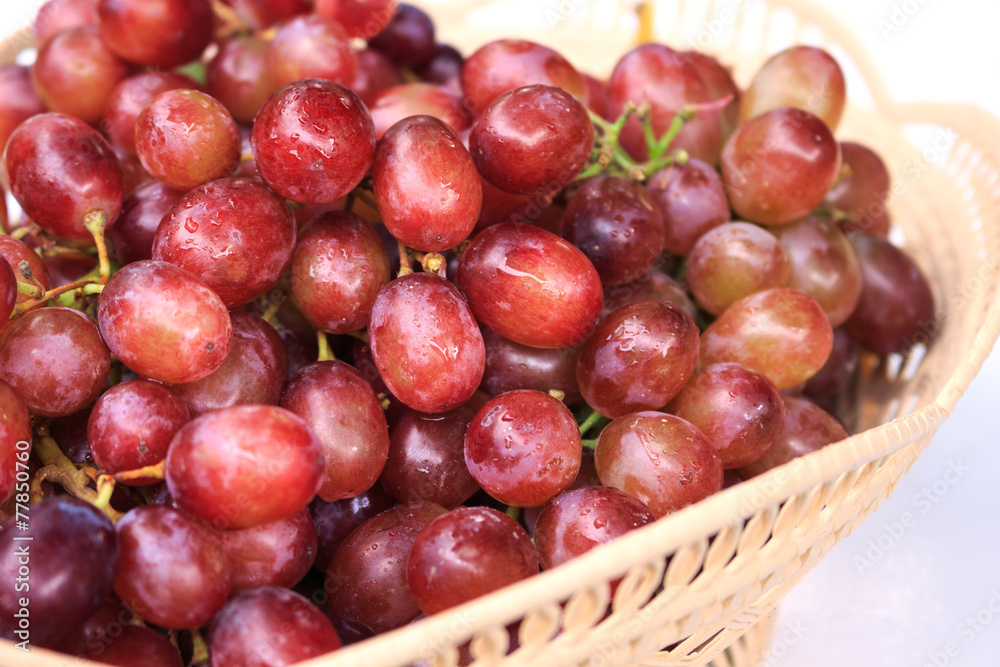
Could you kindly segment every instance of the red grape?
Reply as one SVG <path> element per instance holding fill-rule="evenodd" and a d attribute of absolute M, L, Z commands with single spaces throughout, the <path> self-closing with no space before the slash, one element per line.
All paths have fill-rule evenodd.
<path fill-rule="evenodd" d="M 478 169 L 485 179 L 500 188 L 518 194 L 552 194 L 563 187 L 579 174 L 590 158 L 594 139 L 594 128 L 584 106 L 564 90 L 544 85 L 531 85 L 504 93 L 491 102 L 473 123 L 469 140 L 469 148 Z"/>
<path fill-rule="evenodd" d="M 773 447 L 760 459 L 739 469 L 740 476 L 745 480 L 758 475 L 798 457 L 814 452 L 829 444 L 845 439 L 849 435 L 836 419 L 824 410 L 806 400 L 793 398 L 785 398 L 785 418 L 781 436 Z"/>
<path fill-rule="evenodd" d="M 380 33 L 392 21 L 397 9 L 397 0 L 317 0 L 315 4 L 315 12 L 339 24 L 351 38 L 371 39 Z"/>
<path fill-rule="evenodd" d="M 30 68 L 13 64 L 0 66 L 0 155 L 7 143 L 9 137 L 18 125 L 32 116 L 46 111 L 46 107 L 32 86 L 30 75 Z M 6 168 L 0 164 L 0 177 Z"/>
<path fill-rule="evenodd" d="M 595 464 L 602 484 L 618 489 L 642 502 L 659 518 L 718 492 L 722 488 L 723 464 L 711 440 L 689 422 L 674 416 L 656 412 L 639 412 L 614 419 L 600 434 L 595 451 Z"/>
<path fill-rule="evenodd" d="M 773 446 L 780 436 L 784 424 L 785 412 L 781 394 L 771 381 L 762 374 L 735 363 L 719 363 L 705 366 L 696 372 L 681 391 L 664 410 L 689 422 L 698 428 L 712 440 L 725 468 L 737 468 L 759 459 Z"/>
<path fill-rule="evenodd" d="M 631 303 L 612 313 L 597 326 L 582 348 L 577 367 L 577 378 L 584 399 L 600 414 L 614 418 L 633 412 L 661 408 L 677 394 L 692 375 L 698 362 L 699 348 L 698 328 L 690 316 L 673 303 L 663 300 L 645 300 Z"/>
<path fill-rule="evenodd" d="M 278 23 L 310 11 L 311 7 L 309 0 L 222 0 L 226 4 L 231 5 L 239 18 L 249 26 L 258 31 L 262 31 Z"/>
<path fill-rule="evenodd" d="M 94 124 L 101 119 L 106 105 L 115 87 L 128 73 L 128 66 L 105 45 L 95 24 L 68 29 L 56 35 L 42 46 L 32 69 L 32 82 L 38 94 L 49 110 L 74 116 L 88 123 Z"/>
<path fill-rule="evenodd" d="M 140 379 L 114 386 L 102 395 L 91 411 L 86 432 L 91 452 L 95 462 L 106 473 L 117 473 L 154 465 L 165 460 L 169 446 L 175 434 L 190 418 L 189 410 L 174 392 L 159 383 Z M 134 486 L 157 484 L 157 478 L 134 479 L 126 483 Z"/>
<path fill-rule="evenodd" d="M 391 126 L 406 118 L 419 115 L 431 116 L 446 124 L 457 135 L 462 135 L 471 127 L 472 121 L 468 110 L 459 94 L 443 86 L 420 82 L 397 85 L 383 90 L 374 97 L 370 105 L 370 109 L 375 128 L 376 136 L 380 139 Z"/>
<path fill-rule="evenodd" d="M 96 25 L 98 21 L 96 0 L 47 0 L 38 10 L 33 23 L 34 36 L 36 44 L 43 45 L 52 37 L 65 30 L 76 27 L 88 25 Z"/>
<path fill-rule="evenodd" d="M 586 104 L 588 108 L 595 112 L 598 116 L 603 117 L 606 115 L 607 98 L 608 88 L 606 83 L 600 81 L 589 75 L 584 73 L 582 75 L 584 79 L 586 87 Z"/>
<path fill-rule="evenodd" d="M 4 502 L 13 494 L 16 484 L 16 474 L 18 466 L 19 454 L 26 460 L 32 442 L 32 433 L 28 409 L 24 401 L 17 393 L 11 385 L 0 379 L 0 502 Z"/>
<path fill-rule="evenodd" d="M 161 221 L 175 203 L 185 192 L 171 187 L 159 181 L 154 180 L 139 186 L 125 199 L 119 219 L 109 231 L 108 236 L 113 246 L 119 262 L 123 265 L 138 261 L 151 259 L 154 238 Z"/>
<path fill-rule="evenodd" d="M 793 107 L 808 111 L 820 118 L 832 131 L 836 129 L 845 106 L 845 82 L 843 73 L 834 58 L 824 50 L 809 46 L 793 46 L 782 51 L 773 56 L 759 68 L 742 98 L 740 112 L 741 120 L 745 122 L 768 111 L 782 107 Z"/>
<path fill-rule="evenodd" d="M 732 207 L 737 214 L 745 219 L 767 225 L 780 225 L 804 217 L 820 204 L 835 181 L 840 167 L 840 149 L 831 131 L 820 119 L 806 111 L 789 108 L 779 108 L 756 117 L 739 127 L 726 143 L 721 158 L 722 175 Z"/>
<path fill-rule="evenodd" d="M 18 299 L 17 279 L 12 268 L 6 261 L 0 261 L 0 322 L 6 322 L 13 311 Z"/>
<path fill-rule="evenodd" d="M 174 508 L 160 505 L 146 505 L 131 510 L 117 523 L 116 530 L 121 551 L 121 558 L 114 584 L 115 591 L 129 608 L 146 621 L 171 629 L 195 628 L 207 623 L 225 602 L 230 590 L 230 570 L 224 549 L 212 532 L 194 519 Z"/>
<path fill-rule="evenodd" d="M 382 52 L 396 63 L 411 69 L 423 65 L 433 57 L 436 45 L 434 24 L 431 18 L 421 9 L 405 3 L 399 3 L 395 12 L 379 33 L 367 35 L 370 47 Z"/>
<path fill-rule="evenodd" d="M 217 535 L 226 554 L 231 573 L 231 593 L 235 595 L 245 590 L 267 586 L 289 588 L 301 581 L 311 568 L 316 557 L 317 535 L 308 509 L 303 508 L 300 512 L 281 520 L 244 529 L 219 531 Z"/>
<path fill-rule="evenodd" d="M 282 196 L 304 204 L 316 204 L 334 201 L 354 189 L 369 170 L 375 151 L 374 128 L 368 111 L 356 94 L 341 85 L 320 79 L 308 79 L 290 84 L 276 91 L 257 114 L 251 135 L 251 147 L 260 175 L 267 184 Z"/>
<path fill-rule="evenodd" d="M 14 276 L 17 281 L 31 284 L 36 281 L 47 291 L 51 289 L 52 285 L 46 265 L 38 254 L 22 241 L 6 235 L 0 234 L 0 258 L 8 264 L 13 271 Z M 20 262 L 27 262 L 29 269 L 34 281 L 28 279 L 26 275 L 20 269 Z M 17 298 L 18 303 L 31 300 L 31 295 L 18 293 Z"/>
<path fill-rule="evenodd" d="M 284 344 L 274 327 L 256 315 L 240 311 L 234 311 L 230 313 L 233 332 L 229 355 L 220 367 L 210 375 L 194 382 L 174 385 L 173 389 L 194 416 L 216 409 L 248 404 L 277 405 L 281 398 L 288 376 L 288 360 Z"/>
<path fill-rule="evenodd" d="M 604 302 L 602 310 L 602 319 L 611 313 L 626 305 L 637 301 L 649 299 L 662 299 L 673 303 L 678 306 L 694 320 L 697 315 L 697 309 L 683 286 L 676 281 L 667 274 L 654 268 L 649 274 L 641 278 L 622 285 L 604 287 Z"/>
<path fill-rule="evenodd" d="M 289 590 L 275 587 L 266 587 L 242 593 L 234 598 L 221 609 L 211 625 L 208 638 L 212 667 L 285 667 L 338 649 L 341 645 L 338 635 L 325 615 L 305 598 Z"/>
<path fill-rule="evenodd" d="M 743 222 L 721 224 L 700 237 L 691 250 L 687 264 L 687 279 L 697 303 L 712 314 L 719 315 L 738 300 L 767 289 L 788 286 L 792 271 L 789 258 L 779 239 L 773 234 L 759 226 Z"/>
<path fill-rule="evenodd" d="M 266 55 L 269 43 L 262 38 L 252 35 L 238 35 L 221 43 L 218 52 L 206 66 L 206 89 L 209 94 L 223 104 L 237 122 L 250 124 L 275 88 L 268 72 Z"/>
<path fill-rule="evenodd" d="M 664 250 L 682 256 L 687 256 L 698 239 L 709 231 L 730 220 L 729 205 L 721 179 L 714 167 L 693 157 L 683 164 L 675 163 L 653 174 L 647 185 L 662 213 L 665 227 Z"/>
<path fill-rule="evenodd" d="M 192 382 L 207 376 L 219 368 L 227 357 L 231 346 L 232 328 L 230 317 L 221 299 L 195 276 L 171 264 L 153 260 L 130 263 L 111 277 L 98 299 L 97 318 L 102 337 L 114 354 L 129 368 L 140 375 L 168 383 Z"/>
<path fill-rule="evenodd" d="M 866 234 L 851 234 L 850 241 L 860 266 L 863 285 L 859 301 L 845 327 L 847 334 L 864 349 L 880 355 L 906 351 L 915 344 L 928 342 L 936 333 L 940 325 L 935 309 L 935 301 L 926 277 L 907 254 L 884 239 Z"/>
<path fill-rule="evenodd" d="M 888 234 L 891 223 L 886 203 L 891 189 L 890 175 L 880 156 L 865 145 L 849 142 L 841 142 L 842 164 L 836 181 L 826 196 L 825 203 L 832 213 L 841 214 L 852 229 L 885 238 Z"/>
<path fill-rule="evenodd" d="M 530 41 L 518 39 L 502 39 L 487 43 L 467 58 L 461 68 L 461 82 L 467 104 L 474 114 L 479 114 L 494 100 L 503 93 L 526 86 L 541 85 L 560 88 L 582 102 L 586 97 L 586 83 L 583 77 L 568 60 L 550 48 Z"/>
<path fill-rule="evenodd" d="M 438 517 L 428 524 L 413 543 L 406 565 L 407 585 L 424 614 L 435 614 L 536 574 L 539 568 L 537 555 L 528 535 L 518 523 L 501 512 L 485 507 L 460 507 Z"/>
<path fill-rule="evenodd" d="M 516 389 L 531 389 L 547 392 L 551 390 L 561 391 L 564 395 L 563 401 L 570 406 L 580 400 L 581 396 L 576 376 L 576 370 L 579 347 L 569 347 L 550 349 L 530 347 L 507 339 L 488 329 L 484 329 L 483 334 L 486 351 L 486 365 L 481 388 L 492 397 Z"/>
<path fill-rule="evenodd" d="M 816 301 L 803 293 L 788 289 L 776 288 L 754 294 L 734 303 L 701 334 L 701 365 L 723 362 L 738 362 L 767 376 L 779 390 L 795 386 L 811 378 L 825 363 L 832 348 L 833 334 L 828 318 Z"/>
<path fill-rule="evenodd" d="M 560 401 L 545 393 L 533 390 L 513 390 L 490 400 L 473 417 L 465 436 L 465 461 L 471 474 L 485 491 L 504 504 L 522 507 L 540 506 L 569 487 L 579 472 L 581 457 L 580 432 L 571 412 Z"/>
<path fill-rule="evenodd" d="M 34 116 L 23 122 L 11 135 L 7 143 L 4 156 L 11 192 L 29 217 L 43 229 L 57 236 L 77 240 L 92 240 L 92 235 L 84 225 L 86 217 L 102 213 L 109 227 L 118 216 L 123 202 L 123 181 L 118 159 L 108 143 L 98 132 L 79 119 L 59 113 L 46 113 Z"/>
<path fill-rule="evenodd" d="M 168 68 L 184 64 L 197 58 L 211 41 L 215 25 L 215 17 L 209 0 L 98 0 L 99 24 L 102 37 L 111 49 L 121 57 L 136 64 Z"/>
<path fill-rule="evenodd" d="M 150 71 L 136 74 L 123 79 L 112 91 L 105 107 L 101 128 L 107 135 L 113 144 L 119 146 L 129 154 L 136 155 L 136 122 L 143 109 L 159 94 L 170 90 L 183 89 L 197 90 L 199 85 L 189 77 L 175 72 L 165 71 Z"/>
<path fill-rule="evenodd" d="M 395 505 L 393 501 L 378 484 L 367 491 L 356 496 L 329 503 L 318 497 L 313 500 L 309 507 L 317 535 L 317 552 L 314 564 L 317 569 L 325 573 L 335 550 L 352 531 L 367 520 Z"/>
<path fill-rule="evenodd" d="M 403 83 L 402 77 L 396 65 L 386 55 L 372 49 L 364 49 L 357 54 L 358 62 L 358 70 L 356 78 L 350 86 L 371 110 L 378 95 L 383 91 Z"/>
<path fill-rule="evenodd" d="M 722 64 L 711 55 L 692 50 L 683 52 L 684 58 L 697 70 L 709 92 L 711 99 L 716 100 L 732 95 L 732 99 L 723 110 L 721 117 L 722 122 L 723 138 L 728 138 L 739 124 L 739 115 L 742 92 L 734 80 L 730 69 Z"/>
<path fill-rule="evenodd" d="M 842 327 L 834 328 L 833 346 L 831 353 L 823 367 L 808 382 L 803 393 L 810 398 L 826 398 L 845 388 L 857 369 L 859 361 L 859 347 L 849 336 Z"/>
<path fill-rule="evenodd" d="M 101 641 L 89 642 L 85 654 L 88 659 L 98 661 L 102 664 L 124 667 L 185 667 L 177 649 L 166 636 L 150 628 L 133 625 L 122 625 L 113 637 L 109 632 Z"/>
<path fill-rule="evenodd" d="M 350 534 L 338 547 L 327 568 L 324 587 L 329 599 L 330 607 L 367 625 L 378 633 L 408 624 L 420 614 L 420 609 L 407 584 L 406 568 L 407 560 L 413 544 L 419 533 L 436 517 L 445 513 L 445 509 L 433 503 L 418 501 L 390 508 L 368 520 Z"/>
<path fill-rule="evenodd" d="M 328 502 L 353 497 L 367 490 L 375 483 L 385 464 L 389 448 L 389 436 L 385 416 L 375 392 L 356 369 L 340 361 L 321 361 L 302 368 L 290 381 L 281 405 L 303 419 L 315 432 L 322 451 L 324 466 L 318 491 L 320 498 Z"/>
<path fill-rule="evenodd" d="M 578 344 L 590 333 L 600 314 L 603 296 L 599 275 L 585 255 L 573 245 L 553 234 L 528 224 L 508 222 L 489 227 L 474 238 L 460 260 L 456 283 L 468 299 L 473 312 L 481 323 L 508 339 L 534 347 L 559 348 Z"/>
<path fill-rule="evenodd" d="M 319 488 L 323 469 L 323 449 L 317 437 L 305 421 L 287 410 L 272 406 L 237 406 L 209 412 L 188 423 L 176 434 L 168 452 L 166 470 L 167 487 L 177 506 L 197 518 L 220 528 L 246 528 L 286 518 L 305 508 Z"/>
<path fill-rule="evenodd" d="M 417 273 L 397 278 L 379 292 L 372 310 L 369 332 L 372 355 L 382 377 L 390 391 L 406 405 L 421 412 L 438 413 L 462 404 L 472 396 L 481 381 L 485 365 L 485 347 L 476 321 L 466 301 L 451 283 L 433 274 Z"/>
<path fill-rule="evenodd" d="M 608 176 L 587 181 L 570 199 L 562 216 L 559 234 L 578 247 L 592 261 L 604 285 L 620 285 L 640 278 L 648 273 L 660 255 L 665 236 L 662 212 L 657 202 L 642 185 L 630 179 Z"/>
<path fill-rule="evenodd" d="M 384 224 L 390 233 L 402 243 L 419 251 L 441 251 L 457 245 L 469 236 L 476 224 L 481 210 L 482 194 L 479 175 L 471 157 L 454 132 L 444 122 L 429 116 L 411 116 L 393 125 L 379 142 L 372 169 L 375 200 Z M 421 154 L 421 160 L 412 159 L 415 154 Z"/>
<path fill-rule="evenodd" d="M 290 265 L 296 239 L 296 225 L 294 217 L 284 201 L 257 179 L 239 178 L 220 179 L 203 184 L 180 198 L 163 218 L 154 238 L 152 251 L 154 259 L 171 263 L 199 277 L 231 308 L 248 303 L 264 294 L 276 285 Z"/>
<path fill-rule="evenodd" d="M 101 393 L 105 386 L 110 368 L 110 355 L 93 321 L 83 313 L 69 308 L 50 307 L 28 312 L 12 322 L 6 329 L 0 341 L 0 378 L 10 384 L 22 398 L 31 412 L 36 415 L 50 417 L 66 416 L 78 412 L 91 404 Z"/>
<path fill-rule="evenodd" d="M 324 79 L 337 84 L 350 85 L 357 75 L 357 57 L 340 25 L 318 14 L 305 14 L 297 17 L 279 26 L 267 49 L 266 62 L 269 79 L 274 88 L 307 78 Z"/>

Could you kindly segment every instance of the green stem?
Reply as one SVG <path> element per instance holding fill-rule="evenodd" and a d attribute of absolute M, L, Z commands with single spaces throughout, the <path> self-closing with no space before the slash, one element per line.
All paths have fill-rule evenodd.
<path fill-rule="evenodd" d="M 603 418 L 596 410 L 590 413 L 583 422 L 581 422 L 579 426 L 580 434 L 584 435 L 598 422 Z"/>
<path fill-rule="evenodd" d="M 582 447 L 592 450 L 595 449 L 598 441 L 597 439 L 586 439 L 582 440 Z"/>
<path fill-rule="evenodd" d="M 17 292 L 20 294 L 25 294 L 33 298 L 41 297 L 45 291 L 41 288 L 35 285 L 30 284 L 18 281 L 17 284 Z"/>
<path fill-rule="evenodd" d="M 326 333 L 321 330 L 317 330 L 317 339 L 319 351 L 318 357 L 318 361 L 334 361 L 335 358 L 330 349 Z"/>
<path fill-rule="evenodd" d="M 105 286 L 104 284 L 92 284 L 90 285 L 86 285 L 81 288 L 81 292 L 86 295 L 100 294 L 103 290 Z"/>
<path fill-rule="evenodd" d="M 111 268 L 104 234 L 107 221 L 106 214 L 102 211 L 97 210 L 87 214 L 84 218 L 84 227 L 93 235 L 98 254 L 99 266 L 99 284 L 104 285 L 111 275 Z"/>
<path fill-rule="evenodd" d="M 192 641 L 192 651 L 191 666 L 196 667 L 208 664 L 210 658 L 207 644 L 198 629 L 192 629 L 190 633 Z"/>
<path fill-rule="evenodd" d="M 519 521 L 520 516 L 521 512 L 521 508 L 516 506 L 508 506 L 505 513 L 511 518 L 516 521 Z"/>

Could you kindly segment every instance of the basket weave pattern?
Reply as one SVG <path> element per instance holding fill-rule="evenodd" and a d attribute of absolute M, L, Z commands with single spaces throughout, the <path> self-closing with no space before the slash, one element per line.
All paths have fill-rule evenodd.
<path fill-rule="evenodd" d="M 478 665 L 702 665 L 742 667 L 756 664 L 767 648 L 771 613 L 779 600 L 821 557 L 881 504 L 927 445 L 988 354 L 998 333 L 1000 234 L 1000 122 L 972 106 L 894 105 L 888 98 L 876 70 L 845 26 L 808 2 L 734 0 L 727 15 L 715 3 L 675 1 L 643 5 L 658 40 L 683 48 L 702 47 L 732 65 L 742 85 L 771 51 L 802 41 L 823 46 L 865 78 L 873 109 L 849 108 L 837 137 L 865 142 L 883 154 L 898 186 L 890 208 L 910 252 L 932 283 L 940 315 L 926 327 L 937 335 L 925 355 L 921 346 L 909 358 L 863 359 L 856 389 L 849 398 L 856 436 L 732 488 L 623 537 L 561 567 L 434 617 L 301 665 L 305 667 L 394 667 L 425 658 L 433 665 L 456 665 L 459 646 L 469 640 Z M 616 21 L 601 20 L 582 0 L 560 4 L 571 9 L 543 31 L 518 30 L 518 35 L 553 45 L 583 69 L 603 76 L 640 33 L 633 6 L 617 2 Z M 467 51 L 489 39 L 505 36 L 497 27 L 467 26 L 471 7 L 487 3 L 454 1 L 430 6 L 444 39 Z M 5 644 L 0 645 L 0 663 L 14 665 L 61 665 L 86 663 L 40 650 L 26 656 Z M 932 125 L 936 142 L 919 148 L 904 137 L 904 128 Z M 510 637 L 505 626 L 520 620 L 518 651 L 506 657 Z M 719 23 L 729 36 L 706 43 L 697 37 Z M 707 29 L 686 37 L 680 33 L 681 17 Z M 609 606 L 609 581 L 625 576 Z M 779 23 L 785 35 L 772 44 Z"/>

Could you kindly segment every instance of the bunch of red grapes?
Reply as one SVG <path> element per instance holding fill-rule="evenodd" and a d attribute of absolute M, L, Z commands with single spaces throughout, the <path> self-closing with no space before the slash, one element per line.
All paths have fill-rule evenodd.
<path fill-rule="evenodd" d="M 933 334 L 934 303 L 928 283 L 907 254 L 888 241 L 889 172 L 872 149 L 834 139 L 846 98 L 840 66 L 820 48 L 794 47 L 771 57 L 744 91 L 712 56 L 646 43 L 620 57 L 607 82 L 587 76 L 551 48 L 516 39 L 492 41 L 468 56 L 436 41 L 434 25 L 422 9 L 382 0 L 52 0 L 37 15 L 35 63 L 0 67 L 0 178 L 21 212 L 0 218 L 0 477 L 0 631 L 3 637 L 119 665 L 284 666 L 407 624 L 566 562 L 611 539 L 848 435 L 829 409 L 854 379 L 860 356 L 904 353 Z M 30 579 L 23 576 L 22 545 L 30 544 Z"/>

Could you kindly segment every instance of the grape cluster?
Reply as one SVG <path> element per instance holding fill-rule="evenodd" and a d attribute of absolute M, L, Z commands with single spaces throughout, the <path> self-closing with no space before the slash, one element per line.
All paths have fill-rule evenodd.
<path fill-rule="evenodd" d="M 714 57 L 647 43 L 620 57 L 606 83 L 583 73 L 552 48 L 519 39 L 496 40 L 466 57 L 436 39 L 431 18 L 417 7 L 386 0 L 51 0 L 35 19 L 35 64 L 0 67 L 0 182 L 8 194 L 0 213 L 0 573 L 0 636 L 25 639 L 15 615 L 23 595 L 31 595 L 30 643 L 119 665 L 288 665 L 440 612 L 567 561 L 719 491 L 848 436 L 830 407 L 854 378 L 861 356 L 903 353 L 933 337 L 935 304 L 928 281 L 907 254 L 888 240 L 890 173 L 872 149 L 834 138 L 845 103 L 844 77 L 836 61 L 819 48 L 795 47 L 776 54 L 742 90 Z M 16 588 L 19 544 L 31 536 L 31 591 Z"/>

